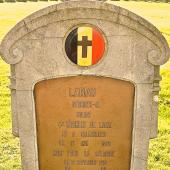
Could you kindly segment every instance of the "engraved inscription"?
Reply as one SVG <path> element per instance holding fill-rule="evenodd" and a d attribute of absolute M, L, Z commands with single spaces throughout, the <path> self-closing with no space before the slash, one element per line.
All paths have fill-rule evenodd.
<path fill-rule="evenodd" d="M 73 77 L 61 78 L 43 81 L 37 84 L 35 88 L 36 117 L 37 119 L 38 149 L 40 166 L 40 170 L 81 170 L 109 170 L 113 169 L 128 170 L 130 167 L 131 151 L 132 120 L 133 108 L 134 86 L 128 82 L 113 79 L 109 78 L 88 76 L 79 76 Z"/>
<path fill-rule="evenodd" d="M 94 88 L 69 88 L 69 96 L 72 97 L 95 97 L 96 95 L 96 89 Z"/>

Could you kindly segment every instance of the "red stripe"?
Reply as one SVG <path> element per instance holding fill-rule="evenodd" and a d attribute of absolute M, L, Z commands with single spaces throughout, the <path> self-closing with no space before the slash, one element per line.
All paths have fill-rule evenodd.
<path fill-rule="evenodd" d="M 96 64 L 102 57 L 104 53 L 105 48 L 105 44 L 102 34 L 100 32 L 93 28 L 93 32 L 92 47 L 92 64 Z"/>

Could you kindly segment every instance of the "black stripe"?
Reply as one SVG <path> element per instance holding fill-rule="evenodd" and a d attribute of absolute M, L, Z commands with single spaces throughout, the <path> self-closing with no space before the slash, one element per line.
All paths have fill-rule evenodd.
<path fill-rule="evenodd" d="M 73 30 L 68 36 L 65 43 L 65 47 L 66 53 L 70 60 L 76 64 L 77 64 L 77 51 L 78 43 L 77 45 L 78 41 L 78 27 L 77 29 Z"/>

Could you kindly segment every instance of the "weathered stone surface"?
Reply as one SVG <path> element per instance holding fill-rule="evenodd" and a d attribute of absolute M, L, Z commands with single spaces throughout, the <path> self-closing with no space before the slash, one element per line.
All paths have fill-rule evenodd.
<path fill-rule="evenodd" d="M 159 82 L 161 78 L 159 74 L 159 67 L 167 61 L 170 55 L 170 50 L 166 41 L 160 32 L 152 25 L 142 18 L 129 11 L 113 5 L 102 2 L 90 1 L 77 1 L 73 2 L 66 2 L 51 6 L 35 13 L 18 23 L 4 38 L 0 46 L 0 52 L 4 60 L 11 65 L 11 82 L 12 102 L 13 124 L 13 134 L 20 137 L 23 169 L 26 170 L 39 170 L 38 158 L 35 104 L 33 94 L 35 84 L 40 81 L 54 78 L 71 76 L 88 75 L 108 77 L 128 81 L 134 84 L 135 88 L 135 97 L 133 119 L 132 149 L 131 162 L 131 170 L 143 170 L 147 169 L 147 159 L 149 140 L 157 136 L 157 120 L 158 104 Z M 84 24 L 92 25 L 100 29 L 106 40 L 106 51 L 102 60 L 96 65 L 88 67 L 79 67 L 69 61 L 66 55 L 64 47 L 64 43 L 69 31 L 73 30 L 76 26 Z"/>

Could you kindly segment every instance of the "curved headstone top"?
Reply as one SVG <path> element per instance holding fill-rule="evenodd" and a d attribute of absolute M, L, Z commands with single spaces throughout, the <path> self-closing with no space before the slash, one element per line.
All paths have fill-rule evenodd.
<path fill-rule="evenodd" d="M 11 65 L 11 95 L 13 134 L 20 137 L 22 160 L 22 165 L 24 170 L 55 169 L 56 167 L 61 170 L 66 169 L 74 169 L 78 170 L 81 164 L 86 169 L 108 169 L 135 170 L 146 170 L 148 153 L 149 139 L 157 137 L 158 113 L 158 95 L 160 90 L 159 83 L 161 79 L 160 74 L 160 65 L 164 64 L 168 59 L 170 55 L 170 49 L 165 39 L 159 31 L 151 24 L 144 19 L 125 9 L 100 1 L 84 1 L 71 1 L 65 2 L 51 6 L 34 13 L 21 21 L 5 36 L 0 46 L 0 52 L 4 60 Z M 68 136 L 64 132 L 66 127 L 66 133 L 69 128 L 74 129 L 72 135 L 65 139 L 67 142 L 74 141 L 85 141 L 89 139 L 89 145 L 80 145 L 80 150 L 84 151 L 92 148 L 91 155 L 86 154 L 80 159 L 78 154 L 74 152 L 70 152 L 71 145 L 65 148 L 67 152 L 56 150 L 56 139 Z M 106 135 L 102 136 L 92 123 L 97 120 L 102 123 L 102 130 Z M 60 121 L 76 119 L 81 123 L 78 127 L 73 121 L 71 126 L 66 126 Z M 84 136 L 79 136 L 81 140 L 77 139 L 74 130 L 77 134 L 77 127 L 83 131 Z M 97 164 L 83 164 L 94 156 L 96 158 L 91 162 L 104 161 Z M 73 168 L 67 167 L 72 159 L 76 154 L 76 161 L 70 164 L 78 163 Z M 88 116 L 84 124 L 89 124 L 90 127 L 82 125 L 83 115 Z M 104 152 L 101 147 L 108 146 L 110 152 Z M 107 143 L 101 146 L 101 139 Z M 108 140 L 118 141 L 120 142 L 112 143 Z M 79 150 L 79 144 L 75 144 L 77 150 Z M 101 137 L 97 143 L 96 137 Z M 62 154 L 67 154 L 67 160 Z M 38 131 L 41 127 L 46 130 Z M 94 128 L 94 133 L 89 132 Z M 64 131 L 60 134 L 60 128 Z M 53 163 L 48 163 L 49 159 Z M 47 149 L 45 153 L 43 149 Z"/>
<path fill-rule="evenodd" d="M 119 25 L 123 26 L 140 34 L 145 37 L 149 40 L 155 45 L 155 49 L 148 51 L 148 58 L 149 62 L 153 65 L 161 65 L 165 63 L 168 59 L 170 55 L 170 50 L 168 45 L 165 39 L 156 27 L 155 27 L 147 21 L 139 16 L 127 10 L 117 6 L 98 1 L 70 1 L 62 3 L 51 6 L 34 13 L 24 19 L 15 26 L 5 37 L 2 42 L 0 46 L 0 52 L 3 58 L 7 63 L 12 64 L 16 64 L 21 61 L 24 56 L 23 51 L 19 48 L 15 47 L 15 44 L 22 39 L 26 37 L 31 33 L 41 28 L 44 28 L 48 26 L 53 23 L 65 21 L 70 20 L 78 20 L 89 19 L 94 20 L 92 19 L 98 20 L 98 24 L 100 24 L 100 21 L 104 20 L 108 22 L 112 22 Z M 32 39 L 50 38 L 48 34 L 47 35 L 48 30 L 44 30 L 44 32 L 42 32 L 38 35 Z M 115 33 L 110 30 L 106 33 L 106 37 Z M 60 37 L 65 37 L 64 32 L 61 32 Z"/>

